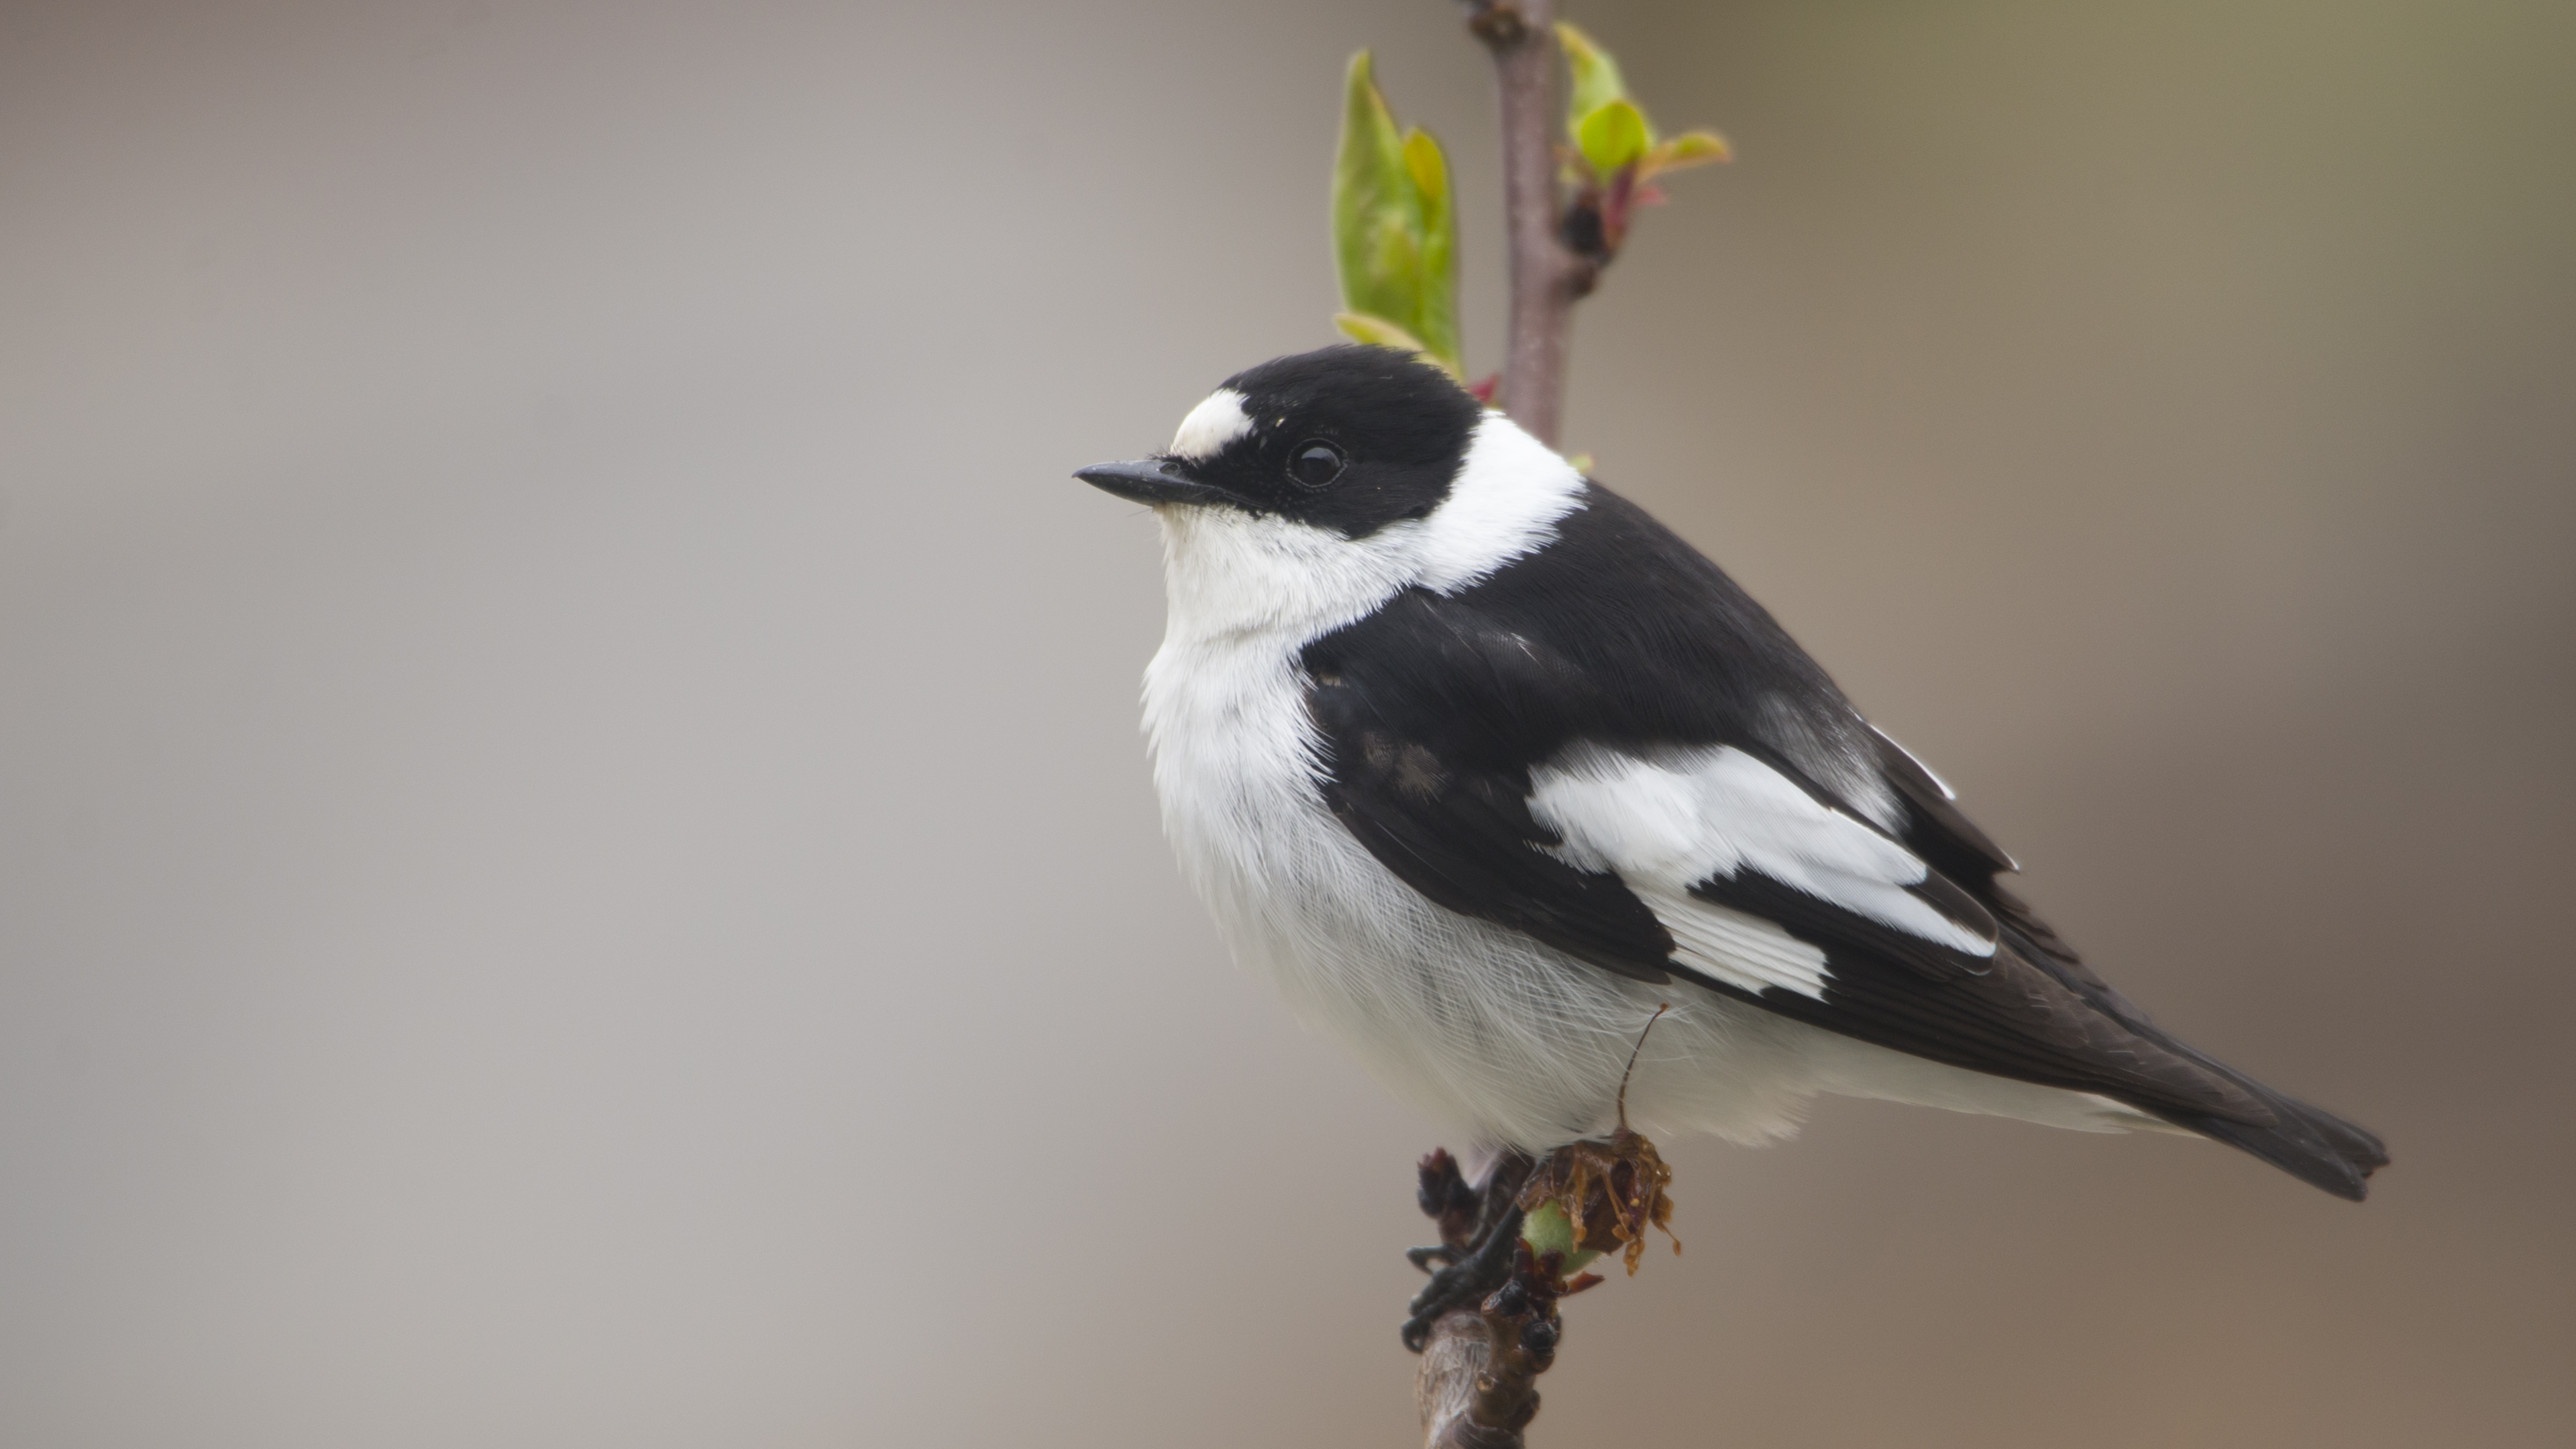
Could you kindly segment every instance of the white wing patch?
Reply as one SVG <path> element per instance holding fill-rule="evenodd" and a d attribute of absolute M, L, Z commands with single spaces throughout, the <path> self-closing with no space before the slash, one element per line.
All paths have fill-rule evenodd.
<path fill-rule="evenodd" d="M 1755 993 L 1777 986 L 1821 1000 L 1828 973 L 1824 950 L 1789 934 L 1774 922 L 1662 887 L 1632 887 L 1673 936 L 1679 960 L 1717 979 Z"/>
<path fill-rule="evenodd" d="M 1531 813 L 1564 839 L 1556 854 L 1579 869 L 1614 872 L 1652 909 L 1675 939 L 1680 961 L 1753 991 L 1775 986 L 1821 999 L 1827 974 L 1823 952 L 1766 920 L 1692 897 L 1692 883 L 1749 870 L 1869 920 L 1966 954 L 1991 957 L 1994 943 L 1958 924 L 1906 889 L 1930 878 L 1928 866 L 1906 849 L 1851 816 L 1822 803 L 1755 756 L 1730 747 L 1665 750 L 1642 756 L 1582 743 L 1532 772 Z"/>

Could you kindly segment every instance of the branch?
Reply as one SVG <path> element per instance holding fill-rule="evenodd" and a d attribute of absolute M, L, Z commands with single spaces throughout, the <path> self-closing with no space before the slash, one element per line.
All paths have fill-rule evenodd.
<path fill-rule="evenodd" d="M 1517 423 L 1553 448 L 1557 444 L 1564 404 L 1573 306 L 1597 281 L 1598 264 L 1571 251 L 1563 241 L 1555 138 L 1562 121 L 1555 87 L 1558 50 L 1553 28 L 1553 0 L 1465 0 L 1469 28 L 1492 52 L 1499 84 L 1510 295 L 1508 341 L 1499 399 Z"/>
<path fill-rule="evenodd" d="M 1507 1345 L 1500 1364 L 1496 1362 L 1494 1330 L 1485 1311 L 1464 1308 L 1446 1316 L 1436 1325 L 1417 1378 L 1416 1393 L 1427 1449 L 1524 1449 L 1523 1428 L 1535 1414 L 1538 1400 L 1528 1355 L 1517 1343 Z"/>
<path fill-rule="evenodd" d="M 1619 1127 L 1607 1141 L 1578 1139 L 1537 1162 L 1518 1152 L 1503 1153 L 1481 1189 L 1469 1188 L 1450 1153 L 1437 1149 L 1419 1162 L 1418 1203 L 1437 1225 L 1442 1244 L 1408 1254 L 1418 1265 L 1445 1256 L 1453 1273 L 1468 1272 L 1508 1240 L 1512 1266 L 1498 1281 L 1469 1279 L 1479 1294 L 1434 1318 L 1419 1339 L 1413 1337 L 1419 1317 L 1407 1325 L 1407 1342 L 1422 1347 L 1415 1394 L 1428 1449 L 1524 1449 L 1523 1431 L 1540 1409 L 1535 1379 L 1552 1365 L 1563 1333 L 1558 1301 L 1602 1282 L 1598 1274 L 1573 1272 L 1603 1253 L 1619 1253 L 1632 1277 L 1637 1270 L 1650 1226 L 1670 1233 L 1669 1169 L 1652 1143 L 1626 1126 L 1622 1079 Z M 1423 1297 L 1457 1301 L 1436 1283 Z M 1416 1313 L 1434 1311 L 1416 1299 Z"/>
<path fill-rule="evenodd" d="M 1519 1240 L 1520 1213 L 1502 1211 L 1514 1205 L 1533 1165 L 1519 1154 L 1505 1154 L 1480 1191 L 1466 1186 L 1450 1153 L 1439 1149 L 1421 1162 L 1420 1200 L 1454 1261 L 1463 1258 L 1480 1232 L 1499 1231 L 1512 1234 L 1512 1272 L 1492 1295 L 1439 1316 L 1430 1327 L 1417 1376 L 1416 1396 L 1426 1449 L 1524 1449 L 1522 1431 L 1538 1411 L 1539 1399 L 1534 1380 L 1552 1361 L 1561 1326 L 1554 1303 L 1562 1291 L 1559 1254 L 1535 1259 L 1527 1243 Z"/>

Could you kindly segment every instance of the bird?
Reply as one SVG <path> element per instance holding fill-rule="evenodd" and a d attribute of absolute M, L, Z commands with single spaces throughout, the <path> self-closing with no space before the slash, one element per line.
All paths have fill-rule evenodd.
<path fill-rule="evenodd" d="M 2336 1196 L 2358 1201 L 2389 1154 L 2373 1133 L 2275 1090 L 2179 1040 L 2113 988 L 2000 879 L 2020 867 L 1963 813 L 1950 786 L 1860 712 L 1771 615 L 1700 551 L 1414 354 L 1349 344 L 1282 357 L 1235 374 L 1188 411 L 1165 452 L 1077 470 L 1079 480 L 1150 508 L 1161 524 L 1168 627 L 1143 679 L 1143 720 L 1166 836 L 1231 952 L 1393 1091 L 1483 1155 L 1541 1155 L 1633 1120 L 1645 1134 L 1700 1133 L 1751 1145 L 1790 1135 L 1816 1095 L 1886 1099 L 2089 1131 L 2190 1133 L 2238 1148 Z M 1416 1320 L 1488 1282 L 1458 1280 L 1416 1302 Z"/>

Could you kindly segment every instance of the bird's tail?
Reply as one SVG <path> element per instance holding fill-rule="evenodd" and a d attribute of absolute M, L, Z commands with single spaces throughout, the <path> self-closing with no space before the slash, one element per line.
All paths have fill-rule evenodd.
<path fill-rule="evenodd" d="M 2226 1115 L 2193 1107 L 2187 1097 L 2164 1096 L 2152 1101 L 2115 1090 L 2102 1093 L 2168 1123 L 2241 1149 L 2329 1193 L 2355 1202 L 2366 1199 L 2369 1176 L 2391 1160 L 2383 1142 L 2372 1132 L 2273 1089 L 2167 1033 L 2088 968 L 2014 897 L 2000 892 L 2008 938 L 2020 955 L 2036 964 L 2133 1033 L 2206 1071 L 2210 1088 L 2231 1087 L 2260 1103 L 2272 1120 L 2258 1123 L 2245 1120 L 2250 1114 L 2231 1108 Z M 2236 1093 L 2213 1089 L 2205 1100 L 2224 1101 Z"/>
<path fill-rule="evenodd" d="M 2329 1193 L 2354 1201 L 2365 1199 L 2370 1175 L 2391 1160 L 2381 1140 L 2368 1130 L 2276 1091 L 2201 1056 L 2201 1060 L 2221 1072 L 2269 1108 L 2276 1121 L 2263 1127 L 2213 1115 L 2156 1108 L 2156 1116 L 2254 1155 Z"/>

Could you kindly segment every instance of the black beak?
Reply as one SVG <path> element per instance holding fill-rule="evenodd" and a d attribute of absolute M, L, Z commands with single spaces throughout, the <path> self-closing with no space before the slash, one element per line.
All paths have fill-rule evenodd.
<path fill-rule="evenodd" d="M 1145 504 L 1233 502 L 1233 494 L 1188 478 L 1181 472 L 1179 464 L 1167 459 L 1147 459 L 1134 461 L 1106 463 L 1077 470 L 1073 476 L 1114 495 Z"/>

